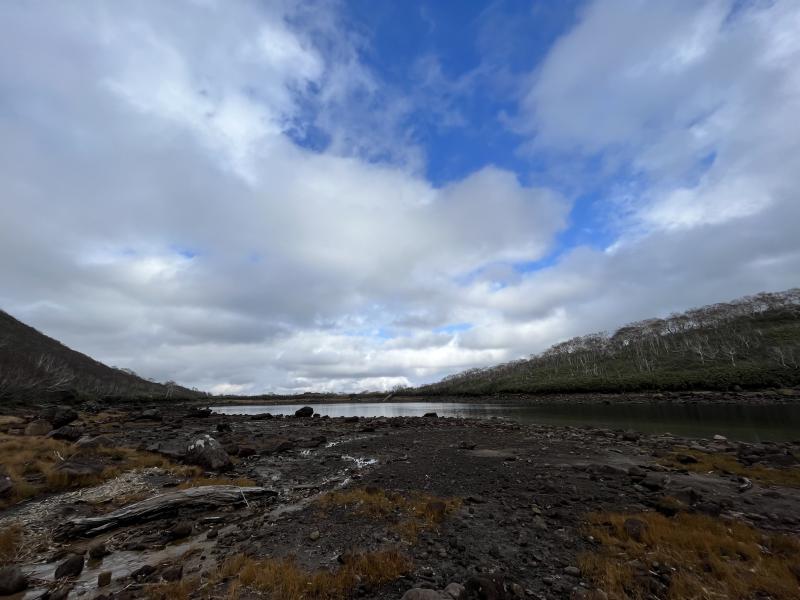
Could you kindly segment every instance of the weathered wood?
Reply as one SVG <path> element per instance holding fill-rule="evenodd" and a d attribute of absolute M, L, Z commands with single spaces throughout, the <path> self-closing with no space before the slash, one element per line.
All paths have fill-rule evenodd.
<path fill-rule="evenodd" d="M 277 492 L 261 487 L 243 487 L 223 485 L 197 487 L 166 493 L 134 503 L 104 515 L 93 517 L 72 519 L 58 527 L 55 532 L 56 538 L 65 539 L 80 536 L 93 536 L 103 532 L 127 525 L 149 521 L 180 509 L 191 508 L 224 506 L 248 502 L 251 499 L 264 496 L 271 497 L 277 496 Z"/>

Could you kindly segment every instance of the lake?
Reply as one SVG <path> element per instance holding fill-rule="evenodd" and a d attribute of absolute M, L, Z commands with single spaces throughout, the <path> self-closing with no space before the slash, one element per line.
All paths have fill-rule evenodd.
<path fill-rule="evenodd" d="M 334 417 L 356 416 L 369 417 L 421 416 L 429 412 L 436 412 L 440 417 L 505 418 L 528 424 L 586 426 L 633 430 L 651 433 L 671 433 L 679 436 L 708 438 L 718 433 L 734 440 L 751 441 L 783 441 L 800 440 L 800 405 L 670 404 L 665 403 L 639 404 L 628 403 L 608 404 L 566 404 L 562 403 L 527 405 L 419 402 L 388 402 L 384 403 L 334 403 L 310 404 L 318 414 Z M 216 413 L 253 415 L 265 413 L 291 415 L 304 404 L 249 405 L 212 407 Z"/>

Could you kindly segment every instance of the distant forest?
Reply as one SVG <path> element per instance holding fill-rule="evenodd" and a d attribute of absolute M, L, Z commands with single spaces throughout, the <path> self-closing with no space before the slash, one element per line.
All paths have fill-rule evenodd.
<path fill-rule="evenodd" d="M 610 334 L 603 332 L 576 337 L 553 346 L 541 354 L 491 367 L 473 369 L 447 377 L 440 382 L 416 389 L 427 394 L 482 394 L 500 392 L 556 392 L 627 391 L 702 389 L 720 390 L 793 386 L 800 383 L 800 287 L 778 293 L 762 293 L 732 301 L 693 309 L 664 318 L 655 318 L 631 323 Z"/>
<path fill-rule="evenodd" d="M 172 382 L 158 383 L 144 379 L 127 369 L 121 369 L 107 366 L 58 342 L 0 310 L 0 401 L 19 400 L 41 400 L 75 395 L 92 398 L 105 397 L 130 398 L 191 398 L 201 396 L 200 392 L 184 388 Z"/>

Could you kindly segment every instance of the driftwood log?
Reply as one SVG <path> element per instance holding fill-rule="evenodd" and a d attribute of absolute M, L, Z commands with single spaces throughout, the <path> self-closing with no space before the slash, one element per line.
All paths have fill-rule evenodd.
<path fill-rule="evenodd" d="M 278 492 L 260 487 L 242 487 L 226 485 L 213 485 L 191 488 L 162 494 L 129 505 L 104 515 L 93 517 L 72 519 L 56 528 L 55 537 L 59 539 L 67 539 L 79 536 L 93 536 L 119 527 L 153 520 L 181 509 L 216 507 L 246 503 L 251 499 L 276 496 Z"/>

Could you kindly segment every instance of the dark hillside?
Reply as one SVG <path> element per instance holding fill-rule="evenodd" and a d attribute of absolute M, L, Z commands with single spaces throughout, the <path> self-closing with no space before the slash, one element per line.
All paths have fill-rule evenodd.
<path fill-rule="evenodd" d="M 448 377 L 438 383 L 421 387 L 418 391 L 428 394 L 483 394 L 499 392 L 567 392 L 714 389 L 783 387 L 800 384 L 800 288 L 779 293 L 763 293 L 733 301 L 694 309 L 662 319 L 656 318 L 628 324 L 611 335 L 604 332 L 574 338 L 556 345 L 541 354 L 497 366 L 471 370 Z"/>
<path fill-rule="evenodd" d="M 3 311 L 0 311 L 0 401 L 12 399 L 34 399 L 71 392 L 94 397 L 104 396 L 165 398 L 198 396 L 199 393 L 170 383 L 160 384 L 148 381 L 128 371 L 109 367 L 85 355 L 75 351 L 19 321 Z"/>

